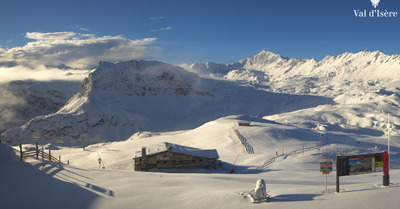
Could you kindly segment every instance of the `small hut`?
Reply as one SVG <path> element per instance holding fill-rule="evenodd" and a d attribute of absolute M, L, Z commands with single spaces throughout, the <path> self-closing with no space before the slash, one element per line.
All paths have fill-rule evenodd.
<path fill-rule="evenodd" d="M 135 171 L 140 171 L 152 169 L 169 169 L 192 168 L 216 168 L 218 164 L 218 160 L 219 156 L 216 149 L 206 150 L 184 146 L 166 142 L 147 148 L 143 146 L 141 153 L 134 157 L 134 162 L 135 160 L 134 167 Z"/>
<path fill-rule="evenodd" d="M 250 126 L 251 122 L 247 121 L 239 121 L 238 124 L 240 126 Z"/>

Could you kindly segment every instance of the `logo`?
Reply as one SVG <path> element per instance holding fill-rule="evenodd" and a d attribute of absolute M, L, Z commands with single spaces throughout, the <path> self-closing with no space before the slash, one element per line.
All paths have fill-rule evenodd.
<path fill-rule="evenodd" d="M 399 16 L 399 12 L 386 9 L 375 9 L 378 7 L 381 0 L 370 0 L 374 9 L 367 11 L 367 9 L 355 9 L 353 10 L 354 14 L 355 17 L 364 18 L 398 18 Z"/>
<path fill-rule="evenodd" d="M 370 0 L 372 4 L 372 5 L 375 9 L 377 6 L 380 6 L 378 5 L 380 1 L 381 0 Z"/>

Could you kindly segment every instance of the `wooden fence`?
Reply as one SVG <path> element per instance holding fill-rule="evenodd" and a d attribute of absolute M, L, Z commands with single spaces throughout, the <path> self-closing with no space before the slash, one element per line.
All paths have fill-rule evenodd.
<path fill-rule="evenodd" d="M 39 149 L 37 142 L 36 145 L 36 149 L 34 150 L 22 151 L 22 143 L 20 143 L 20 161 L 22 162 L 24 158 L 31 157 L 36 157 L 36 159 L 39 159 L 40 156 L 43 161 L 46 160 L 54 162 L 61 163 L 61 156 L 59 156 L 58 160 L 57 158 L 51 155 L 51 149 L 48 150 L 48 153 L 43 150 L 44 149 Z"/>

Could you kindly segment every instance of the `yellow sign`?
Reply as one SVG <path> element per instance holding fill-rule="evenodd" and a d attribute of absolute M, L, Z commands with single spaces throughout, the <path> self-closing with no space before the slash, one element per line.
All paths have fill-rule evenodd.
<path fill-rule="evenodd" d="M 383 161 L 378 161 L 376 162 L 375 163 L 375 167 L 383 167 Z"/>

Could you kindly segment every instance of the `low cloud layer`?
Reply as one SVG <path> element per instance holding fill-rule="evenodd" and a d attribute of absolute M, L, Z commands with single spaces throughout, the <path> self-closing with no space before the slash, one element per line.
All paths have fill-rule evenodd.
<path fill-rule="evenodd" d="M 28 67 L 22 66 L 16 66 L 4 68 L 0 67 L 0 84 L 4 83 L 8 83 L 12 81 L 19 80 L 25 80 L 48 81 L 57 80 L 76 81 L 82 81 L 90 72 L 90 70 L 82 70 L 74 69 L 68 70 L 43 66 L 37 66 L 36 68 L 32 69 Z"/>
<path fill-rule="evenodd" d="M 54 66 L 65 65 L 73 68 L 86 69 L 95 65 L 100 61 L 119 61 L 137 59 L 149 59 L 153 57 L 157 51 L 157 48 L 150 46 L 158 39 L 154 38 L 148 38 L 132 40 L 121 36 L 107 36 L 97 37 L 92 34 L 80 34 L 72 32 L 58 32 L 50 33 L 28 32 L 25 37 L 32 40 L 22 47 L 16 47 L 9 49 L 4 49 L 0 48 L 0 82 L 4 82 L 20 75 L 22 79 L 26 79 L 30 76 L 34 79 L 40 79 L 42 73 L 50 72 L 55 69 L 45 67 L 48 66 Z M 50 75 L 46 78 L 54 77 L 59 78 L 60 74 L 65 74 L 65 72 L 54 71 L 54 75 Z M 24 70 L 26 70 L 26 75 L 22 75 Z M 28 70 L 39 71 L 33 72 Z M 9 75 L 14 73 L 14 76 Z"/>
<path fill-rule="evenodd" d="M 5 127 L 7 127 L 20 121 L 18 114 L 15 110 L 17 108 L 26 105 L 24 100 L 23 99 L 16 96 L 12 93 L 4 89 L 0 88 L 0 132 L 4 131 Z"/>

